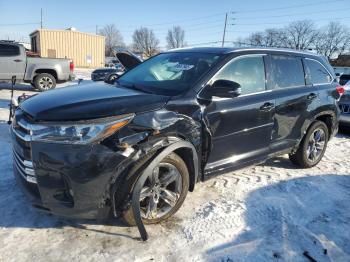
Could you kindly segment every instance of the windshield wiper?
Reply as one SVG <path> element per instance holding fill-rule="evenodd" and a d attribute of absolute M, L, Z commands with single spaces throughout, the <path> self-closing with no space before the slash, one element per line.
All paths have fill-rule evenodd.
<path fill-rule="evenodd" d="M 136 84 L 127 84 L 123 83 L 122 85 L 119 81 L 116 81 L 117 85 L 128 88 L 132 89 L 146 93 L 152 94 L 154 93 L 144 87 L 140 85 Z"/>

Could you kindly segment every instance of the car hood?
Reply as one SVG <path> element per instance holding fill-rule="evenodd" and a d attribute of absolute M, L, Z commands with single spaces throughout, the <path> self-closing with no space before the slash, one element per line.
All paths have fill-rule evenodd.
<path fill-rule="evenodd" d="M 116 54 L 116 56 L 120 62 L 124 67 L 127 70 L 129 70 L 137 66 L 143 62 L 141 59 L 134 54 L 128 51 L 121 51 Z"/>
<path fill-rule="evenodd" d="M 20 104 L 21 109 L 27 114 L 31 116 L 36 121 L 67 121 L 91 119 L 106 117 L 131 113 L 135 113 L 159 109 L 169 100 L 169 97 L 145 93 L 135 90 L 100 83 L 102 84 L 91 84 L 79 85 L 47 91 L 29 98 Z"/>

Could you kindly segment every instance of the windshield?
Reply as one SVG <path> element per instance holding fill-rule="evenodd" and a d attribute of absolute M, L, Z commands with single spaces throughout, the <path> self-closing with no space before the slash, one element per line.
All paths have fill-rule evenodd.
<path fill-rule="evenodd" d="M 168 53 L 160 54 L 144 62 L 120 77 L 117 82 L 119 85 L 132 88 L 139 89 L 145 92 L 171 96 L 178 95 L 186 91 L 219 60 L 222 55 L 209 53 L 172 52 Z"/>

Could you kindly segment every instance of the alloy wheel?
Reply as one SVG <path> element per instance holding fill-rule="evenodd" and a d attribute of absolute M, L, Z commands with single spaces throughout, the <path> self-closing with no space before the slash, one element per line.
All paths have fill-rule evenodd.
<path fill-rule="evenodd" d="M 316 162 L 320 157 L 321 156 L 323 151 L 324 151 L 326 140 L 326 135 L 323 129 L 319 128 L 318 128 L 314 130 L 309 139 L 309 140 L 306 153 L 307 155 L 308 160 L 312 162 Z"/>
<path fill-rule="evenodd" d="M 141 191 L 140 198 L 141 216 L 145 219 L 157 219 L 169 213 L 174 207 L 178 201 L 180 197 L 182 190 L 182 177 L 178 169 L 172 164 L 163 162 L 158 165 L 153 171 L 150 175 L 145 182 Z"/>
<path fill-rule="evenodd" d="M 51 78 L 47 77 L 42 77 L 39 81 L 39 85 L 41 89 L 47 90 L 52 88 L 53 84 L 53 82 Z"/>

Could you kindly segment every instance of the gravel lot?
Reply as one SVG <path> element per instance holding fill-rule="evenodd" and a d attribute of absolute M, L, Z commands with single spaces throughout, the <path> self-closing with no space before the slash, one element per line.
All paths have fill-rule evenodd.
<path fill-rule="evenodd" d="M 146 226 L 151 239 L 145 243 L 140 241 L 137 229 L 126 227 L 119 221 L 112 221 L 103 223 L 83 221 L 71 221 L 44 214 L 32 208 L 16 184 L 12 174 L 12 164 L 11 147 L 6 121 L 8 116 L 7 106 L 10 95 L 8 84 L 0 84 L 0 152 L 0 261 L 165 261 L 309 261 L 303 253 L 305 252 L 318 261 L 350 261 L 350 164 L 348 160 L 350 153 L 350 137 L 345 134 L 339 134 L 330 142 L 326 153 L 319 165 L 311 169 L 299 169 L 292 165 L 286 156 L 273 159 L 265 164 L 210 178 L 206 182 L 198 184 L 194 193 L 189 193 L 184 205 L 175 216 L 163 224 Z M 78 76 L 86 79 L 83 83 L 89 83 L 89 70 L 77 70 Z M 28 85 L 16 85 L 16 96 L 31 89 Z"/>

